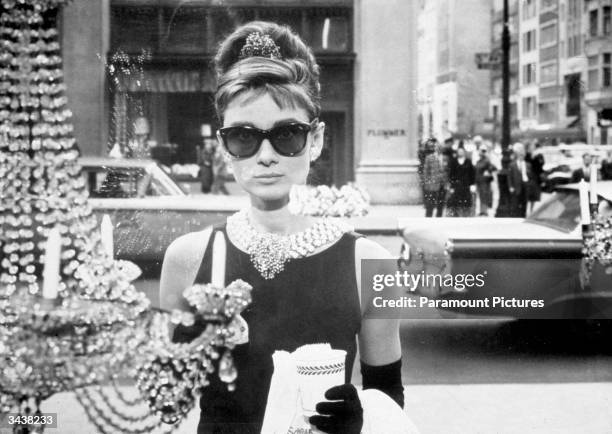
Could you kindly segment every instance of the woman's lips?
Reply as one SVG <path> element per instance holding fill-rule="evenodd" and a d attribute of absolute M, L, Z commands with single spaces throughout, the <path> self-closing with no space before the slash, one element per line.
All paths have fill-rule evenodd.
<path fill-rule="evenodd" d="M 263 174 L 255 175 L 254 177 L 258 182 L 263 183 L 273 183 L 280 179 L 283 175 L 276 173 L 271 173 L 267 174 Z"/>

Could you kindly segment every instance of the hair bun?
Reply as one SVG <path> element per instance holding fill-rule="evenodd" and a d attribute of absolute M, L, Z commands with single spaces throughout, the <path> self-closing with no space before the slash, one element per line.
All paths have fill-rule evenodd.
<path fill-rule="evenodd" d="M 227 88 L 232 84 L 242 86 L 242 90 L 265 87 L 266 84 L 295 86 L 291 92 L 295 93 L 296 88 L 302 88 L 311 102 L 307 110 L 317 117 L 320 110 L 319 99 L 320 88 L 319 79 L 320 71 L 312 51 L 296 33 L 287 26 L 265 21 L 252 21 L 238 28 L 221 43 L 214 60 L 218 87 L 216 100 L 218 112 L 223 112 L 226 101 L 238 93 L 234 90 L 228 94 Z"/>

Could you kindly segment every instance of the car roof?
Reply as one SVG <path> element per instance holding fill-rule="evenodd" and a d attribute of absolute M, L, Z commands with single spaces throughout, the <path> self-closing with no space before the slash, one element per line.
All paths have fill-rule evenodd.
<path fill-rule="evenodd" d="M 597 181 L 597 191 L 598 195 L 604 198 L 609 201 L 612 201 L 612 181 Z M 569 184 L 557 187 L 557 190 L 579 190 L 579 183 L 572 183 L 574 184 Z"/>
<path fill-rule="evenodd" d="M 140 167 L 144 168 L 157 164 L 154 160 L 148 159 L 124 158 L 117 158 L 93 156 L 84 156 L 79 158 L 79 163 L 83 166 L 95 166 L 118 167 Z"/>

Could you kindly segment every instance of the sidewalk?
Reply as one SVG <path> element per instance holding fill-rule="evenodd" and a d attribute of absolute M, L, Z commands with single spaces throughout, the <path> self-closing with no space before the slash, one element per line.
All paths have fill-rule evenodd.
<path fill-rule="evenodd" d="M 536 383 L 532 384 L 423 385 L 405 385 L 405 409 L 422 434 L 513 434 L 544 433 L 567 434 L 604 434 L 612 432 L 612 383 L 588 383 L 548 384 Z M 58 412 L 58 430 L 46 430 L 51 434 L 55 432 L 66 434 L 92 434 L 98 432 L 88 420 L 72 393 L 64 393 L 55 396 L 44 402 L 42 407 L 44 412 Z M 179 434 L 192 434 L 196 432 L 199 410 L 195 409 L 175 432 Z"/>

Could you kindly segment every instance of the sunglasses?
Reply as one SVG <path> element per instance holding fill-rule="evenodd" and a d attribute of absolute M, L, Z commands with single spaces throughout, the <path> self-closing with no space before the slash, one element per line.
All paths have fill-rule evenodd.
<path fill-rule="evenodd" d="M 273 148 L 279 155 L 289 157 L 295 156 L 303 151 L 306 145 L 309 132 L 315 129 L 319 119 L 314 119 L 310 124 L 306 123 L 292 123 L 280 125 L 268 130 L 263 130 L 249 126 L 234 126 L 222 128 L 218 131 L 224 147 L 231 156 L 238 158 L 248 158 L 256 154 L 259 150 L 264 139 L 268 140 Z"/>

